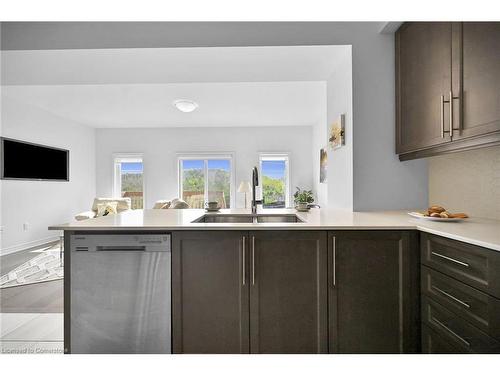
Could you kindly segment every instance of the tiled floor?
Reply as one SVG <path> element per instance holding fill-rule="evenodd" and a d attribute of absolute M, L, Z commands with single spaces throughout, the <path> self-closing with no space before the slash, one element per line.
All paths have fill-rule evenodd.
<path fill-rule="evenodd" d="M 52 354 L 63 353 L 63 313 L 44 313 L 40 314 L 32 313 L 0 313 L 0 353 L 5 354 L 40 353 Z"/>
<path fill-rule="evenodd" d="M 63 353 L 63 280 L 58 280 L 34 284 L 0 289 L 0 354 L 35 354 L 39 353 L 54 354 Z M 4 274 L 37 255 L 36 248 L 0 257 L 0 272 Z"/>

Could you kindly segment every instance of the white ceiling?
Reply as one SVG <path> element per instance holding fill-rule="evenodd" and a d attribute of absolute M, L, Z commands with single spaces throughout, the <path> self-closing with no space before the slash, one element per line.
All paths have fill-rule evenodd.
<path fill-rule="evenodd" d="M 1 51 L 2 95 L 40 107 L 61 117 L 98 128 L 192 126 L 281 126 L 312 125 L 324 116 L 326 105 L 326 90 L 324 81 L 330 76 L 341 54 L 350 53 L 349 46 L 298 46 L 294 47 L 241 47 L 66 50 Z M 200 105 L 196 112 L 185 114 L 176 110 L 171 104 L 175 99 L 192 99 Z"/>
<path fill-rule="evenodd" d="M 281 47 L 236 47 L 113 49 L 2 51 L 1 58 L 2 85 L 61 85 L 68 84 L 175 83 L 219 82 L 309 81 L 326 80 L 331 73 L 338 55 L 349 47 L 343 46 L 303 46 Z"/>
<path fill-rule="evenodd" d="M 220 126 L 288 126 L 313 125 L 322 115 L 326 104 L 324 82 L 264 82 L 262 83 L 219 83 L 112 85 L 70 85 L 48 86 L 8 86 L 2 88 L 2 95 L 40 107 L 59 116 L 79 123 L 98 128 L 145 127 L 168 127 L 191 126 L 201 127 Z M 172 102 L 177 99 L 190 99 L 199 103 L 199 108 L 191 113 L 182 113 L 172 106 Z"/>

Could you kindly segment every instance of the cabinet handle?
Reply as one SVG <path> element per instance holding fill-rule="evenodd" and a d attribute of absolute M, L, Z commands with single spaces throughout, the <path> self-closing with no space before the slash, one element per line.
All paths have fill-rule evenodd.
<path fill-rule="evenodd" d="M 255 238 L 256 237 L 252 236 L 252 273 L 252 285 L 255 285 Z"/>
<path fill-rule="evenodd" d="M 450 123 L 449 131 L 450 137 L 451 139 L 453 136 L 453 99 L 454 99 L 452 91 L 450 91 L 449 107 L 450 111 L 449 115 L 450 117 L 449 123 Z"/>
<path fill-rule="evenodd" d="M 455 259 L 435 252 L 431 252 L 431 254 L 439 257 L 450 261 L 463 266 L 465 267 L 469 267 L 470 266 L 469 264 Z"/>
<path fill-rule="evenodd" d="M 244 235 L 242 238 L 242 265 L 243 269 L 242 273 L 243 277 L 242 276 L 243 280 L 242 284 L 245 285 L 246 283 L 246 266 L 245 255 L 246 250 L 245 246 L 246 238 Z"/>
<path fill-rule="evenodd" d="M 453 130 L 457 130 L 460 131 L 460 122 L 458 129 L 454 129 L 453 122 L 453 117 L 454 119 L 453 113 L 454 115 L 453 108 L 453 100 L 457 99 L 457 100 L 461 98 L 458 96 L 453 96 L 453 92 L 451 90 L 450 93 L 450 97 L 449 101 L 450 107 L 450 128 L 449 132 L 451 138 L 453 134 Z"/>
<path fill-rule="evenodd" d="M 441 134 L 441 138 L 445 139 L 444 121 L 444 105 L 445 101 L 444 99 L 444 95 L 441 95 L 440 98 L 440 116 Z"/>
<path fill-rule="evenodd" d="M 333 287 L 337 286 L 336 285 L 336 238 L 334 235 L 332 238 L 333 243 L 332 244 L 332 262 L 333 280 Z"/>
<path fill-rule="evenodd" d="M 470 305 L 467 303 L 459 299 L 447 292 L 435 286 L 430 287 L 435 290 L 453 300 L 458 303 L 459 303 L 467 308 L 470 308 Z"/>
<path fill-rule="evenodd" d="M 462 342 L 467 346 L 469 347 L 471 346 L 470 342 L 465 339 L 451 329 L 446 325 L 434 317 L 433 316 L 432 321 L 433 321 L 448 332 Z"/>
<path fill-rule="evenodd" d="M 441 131 L 441 138 L 445 138 L 445 133 L 448 133 L 450 137 L 451 140 L 453 136 L 453 129 L 454 131 L 453 124 L 453 100 L 455 99 L 459 99 L 459 97 L 454 97 L 452 91 L 450 91 L 449 94 L 450 95 L 449 100 L 445 100 L 443 95 L 440 96 L 440 103 L 441 109 L 440 113 Z M 449 117 L 450 115 L 449 124 L 449 130 L 445 131 L 444 128 L 444 105 L 445 103 L 449 103 Z"/>

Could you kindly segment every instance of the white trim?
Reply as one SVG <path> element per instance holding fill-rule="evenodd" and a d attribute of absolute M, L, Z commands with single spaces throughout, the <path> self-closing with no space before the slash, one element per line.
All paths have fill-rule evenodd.
<path fill-rule="evenodd" d="M 143 169 L 142 173 L 143 177 L 142 191 L 143 195 L 143 209 L 147 208 L 146 207 L 146 182 L 145 184 L 146 176 L 146 164 L 144 160 L 143 153 L 112 153 L 112 167 L 113 165 L 112 176 L 113 180 L 112 185 L 112 192 L 113 198 L 121 198 L 121 178 L 116 178 L 121 175 L 121 161 L 138 162 L 142 163 Z"/>
<path fill-rule="evenodd" d="M 285 207 L 288 208 L 292 207 L 291 202 L 292 202 L 291 195 L 291 177 L 290 166 L 291 152 L 259 152 L 259 171 L 260 181 L 262 181 L 262 159 L 271 160 L 285 160 Z M 262 193 L 263 190 L 261 185 L 260 192 L 260 200 L 263 200 Z"/>
<path fill-rule="evenodd" d="M 30 248 L 42 245 L 49 244 L 47 243 L 58 241 L 60 238 L 60 236 L 53 236 L 49 237 L 20 244 L 0 249 L 0 256 L 2 256 L 29 249 Z"/>
<path fill-rule="evenodd" d="M 182 184 L 182 171 L 181 164 L 182 160 L 204 160 L 204 175 L 207 176 L 208 165 L 207 161 L 213 159 L 225 159 L 230 161 L 230 207 L 235 208 L 236 199 L 235 190 L 235 163 L 234 152 L 180 152 L 176 153 L 177 159 L 178 197 L 182 199 L 182 193 L 183 189 Z M 208 198 L 208 179 L 205 177 L 205 202 Z"/>

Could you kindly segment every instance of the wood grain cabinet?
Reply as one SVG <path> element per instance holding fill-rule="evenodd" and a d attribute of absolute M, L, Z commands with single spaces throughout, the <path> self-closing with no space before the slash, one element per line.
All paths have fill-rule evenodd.
<path fill-rule="evenodd" d="M 402 25 L 396 33 L 396 150 L 401 160 L 405 160 L 500 144 L 500 63 L 500 22 L 472 22 L 468 23 L 448 22 L 409 22 Z"/>
<path fill-rule="evenodd" d="M 411 231 L 341 231 L 329 233 L 329 328 L 330 352 L 337 353 L 414 353 L 420 350 L 419 292 L 418 243 L 417 234 Z"/>
<path fill-rule="evenodd" d="M 173 353 L 328 353 L 327 304 L 327 236 L 325 231 L 260 231 L 250 232 L 228 231 L 181 231 L 173 233 L 172 271 L 173 299 Z"/>
<path fill-rule="evenodd" d="M 451 138 L 448 133 L 443 132 L 445 123 L 449 121 L 448 112 L 443 113 L 445 119 L 441 119 L 442 97 L 448 95 L 452 88 L 452 53 L 451 49 L 452 39 L 452 24 L 445 22 L 418 22 L 404 24 L 396 33 L 398 90 L 397 107 L 398 115 L 397 140 L 397 152 L 401 154 L 440 144 L 450 142 Z"/>
<path fill-rule="evenodd" d="M 421 233 L 421 296 L 422 332 L 422 348 L 424 353 L 440 353 L 444 352 L 463 353 L 500 353 L 500 252 L 426 233 Z"/>
<path fill-rule="evenodd" d="M 461 139 L 500 132 L 500 22 L 469 22 L 460 25 L 461 33 L 457 32 L 455 44 L 461 47 L 461 56 L 460 65 L 458 69 L 461 74 L 454 82 L 454 88 L 460 95 L 462 99 L 462 113 L 461 122 L 457 123 L 457 129 L 453 135 L 454 139 Z"/>
<path fill-rule="evenodd" d="M 251 271 L 249 276 L 250 290 L 250 347 L 252 353 L 328 353 L 327 257 L 327 237 L 324 231 L 256 231 L 250 233 L 250 257 Z"/>
<path fill-rule="evenodd" d="M 231 231 L 179 231 L 172 234 L 172 319 L 173 353 L 249 353 L 249 287 L 246 275 L 248 271 L 247 232 Z"/>
<path fill-rule="evenodd" d="M 468 352 L 457 346 L 453 346 L 452 342 L 443 338 L 432 329 L 423 324 L 422 329 L 422 349 L 423 353 L 430 354 L 462 354 Z"/>
<path fill-rule="evenodd" d="M 420 237 L 421 255 L 421 263 L 426 266 L 442 273 L 462 282 L 486 293 L 500 299 L 500 252 L 490 250 L 470 244 L 427 233 L 421 233 Z"/>

